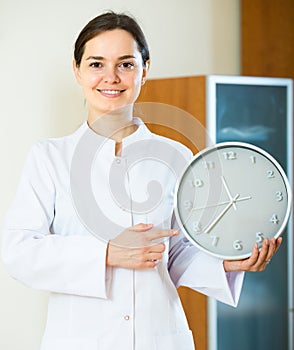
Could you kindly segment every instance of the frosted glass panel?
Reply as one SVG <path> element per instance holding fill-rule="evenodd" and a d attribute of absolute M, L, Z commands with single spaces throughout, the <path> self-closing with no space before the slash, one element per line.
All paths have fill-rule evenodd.
<path fill-rule="evenodd" d="M 236 309 L 217 302 L 217 350 L 262 350 L 266 349 L 277 350 L 288 350 L 288 310 L 287 259 L 287 242 L 285 238 L 282 246 L 267 270 L 261 273 L 247 273 L 239 305 Z M 219 83 L 216 87 L 216 142 L 231 141 L 249 142 L 266 150 L 278 160 L 286 171 L 287 167 L 287 86 L 273 86 L 225 84 Z"/>

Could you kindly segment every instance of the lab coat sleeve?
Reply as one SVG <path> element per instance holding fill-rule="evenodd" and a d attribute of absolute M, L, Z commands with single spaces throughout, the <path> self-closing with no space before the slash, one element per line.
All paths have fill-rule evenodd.
<path fill-rule="evenodd" d="M 180 232 L 180 234 L 170 239 L 169 260 L 169 273 L 176 287 L 185 286 L 232 306 L 237 306 L 241 292 L 244 276 L 244 272 L 225 272 L 223 265 L 223 260 L 215 258 L 205 253 L 198 249 Z M 178 229 L 176 222 L 174 228 Z"/>
<path fill-rule="evenodd" d="M 106 267 L 106 259 L 107 243 L 102 242 L 90 235 L 85 236 L 72 234 L 64 235 L 50 233 L 50 227 L 54 217 L 55 189 L 54 182 L 46 166 L 45 155 L 41 145 L 37 143 L 31 149 L 22 174 L 15 199 L 4 223 L 2 235 L 2 258 L 8 272 L 12 277 L 33 288 L 55 292 L 94 297 L 107 298 L 107 291 L 110 278 L 110 272 Z"/>

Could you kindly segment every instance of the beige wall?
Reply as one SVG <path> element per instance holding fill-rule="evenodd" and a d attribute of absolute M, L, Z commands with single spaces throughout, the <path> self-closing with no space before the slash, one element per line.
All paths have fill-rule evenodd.
<path fill-rule="evenodd" d="M 0 0 L 0 116 L 1 120 L 0 137 L 0 158 L 2 163 L 0 175 L 0 224 L 13 196 L 23 163 L 29 147 L 34 140 L 50 136 L 60 136 L 70 132 L 84 120 L 86 112 L 83 105 L 83 97 L 74 80 L 71 68 L 73 42 L 77 34 L 87 21 L 103 10 L 108 9 L 128 11 L 136 17 L 144 30 L 150 45 L 152 60 L 150 77 L 155 78 L 207 74 L 239 74 L 239 0 L 151 0 L 144 2 L 136 0 L 86 0 L 82 1 L 58 0 L 45 1 L 41 0 Z M 0 350 L 37 350 L 45 322 L 47 293 L 32 290 L 11 279 L 0 262 Z"/>

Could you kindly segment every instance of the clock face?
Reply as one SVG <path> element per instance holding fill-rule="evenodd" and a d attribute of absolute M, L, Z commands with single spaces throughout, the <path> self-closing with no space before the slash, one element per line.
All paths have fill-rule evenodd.
<path fill-rule="evenodd" d="M 175 211 L 178 222 L 188 239 L 199 248 L 217 257 L 224 259 L 242 259 L 250 256 L 255 241 L 261 247 L 264 238 L 277 238 L 283 232 L 288 221 L 291 209 L 291 193 L 289 183 L 283 170 L 276 160 L 267 153 L 259 148 L 246 143 L 232 142 L 225 142 L 204 150 L 195 156 L 184 171 L 177 184 L 175 200 Z"/>

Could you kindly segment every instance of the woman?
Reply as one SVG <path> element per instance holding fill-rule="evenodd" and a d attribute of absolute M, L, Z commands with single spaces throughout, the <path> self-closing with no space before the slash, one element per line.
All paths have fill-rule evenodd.
<path fill-rule="evenodd" d="M 51 292 L 45 333 L 42 341 L 41 350 L 99 350 L 194 349 L 193 340 L 176 289 L 179 285 L 185 285 L 232 305 L 237 305 L 241 289 L 244 271 L 262 271 L 281 243 L 281 239 L 264 240 L 261 251 L 254 245 L 251 258 L 241 261 L 222 261 L 206 255 L 190 244 L 176 228 L 172 212 L 175 178 L 170 175 L 170 170 L 179 159 L 187 161 L 191 156 L 191 152 L 180 144 L 151 133 L 141 121 L 133 117 L 133 106 L 146 79 L 150 63 L 147 43 L 138 24 L 129 16 L 108 12 L 97 17 L 87 24 L 76 41 L 73 67 L 77 81 L 83 89 L 88 107 L 88 119 L 74 134 L 62 138 L 44 140 L 33 145 L 27 160 L 15 200 L 6 220 L 3 235 L 3 258 L 11 275 L 31 287 Z M 164 149 L 164 157 L 168 159 L 168 166 L 152 166 L 152 160 L 142 157 L 142 148 L 159 153 Z M 159 204 L 146 200 L 145 187 L 154 179 L 165 186 L 152 192 L 159 198 Z M 96 154 L 87 160 L 88 153 L 92 152 L 93 141 Z M 89 181 L 93 181 L 90 193 L 86 189 Z M 97 208 L 92 206 L 93 198 L 98 202 Z M 114 187 L 121 181 L 124 175 L 122 187 Z M 132 158 L 139 148 L 139 158 Z"/>

